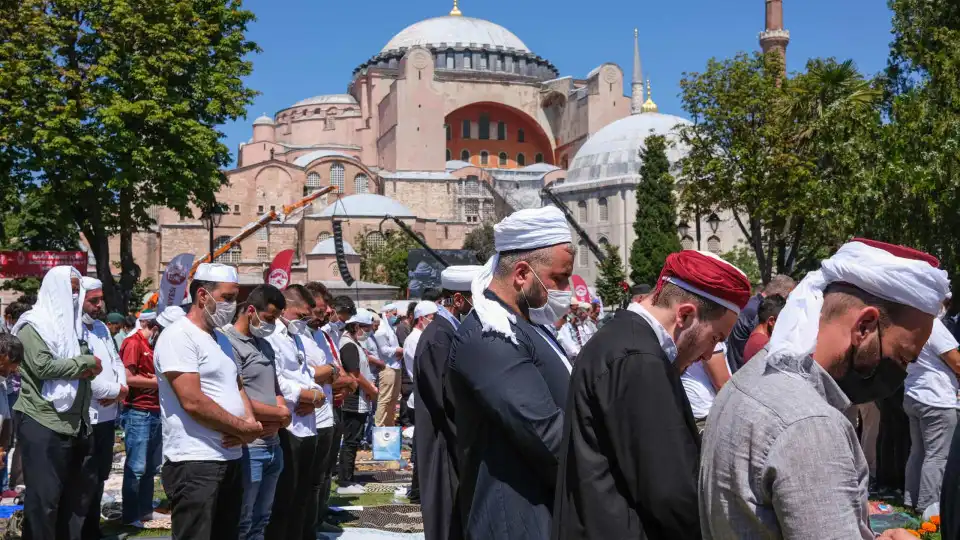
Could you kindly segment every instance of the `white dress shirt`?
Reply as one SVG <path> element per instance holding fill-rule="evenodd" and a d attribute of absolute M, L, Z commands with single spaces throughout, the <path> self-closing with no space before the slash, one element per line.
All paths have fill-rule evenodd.
<path fill-rule="evenodd" d="M 279 385 L 283 396 L 292 415 L 292 421 L 286 429 L 298 439 L 317 435 L 317 419 L 314 412 L 304 415 L 297 415 L 294 411 L 298 403 L 301 392 L 305 389 L 323 390 L 314 380 L 314 372 L 307 361 L 305 352 L 306 345 L 303 353 L 297 346 L 294 337 L 290 335 L 285 325 L 278 324 L 275 331 L 266 338 L 275 350 L 275 361 Z"/>
<path fill-rule="evenodd" d="M 95 425 L 102 422 L 107 422 L 117 419 L 119 406 L 115 403 L 104 407 L 100 405 L 99 400 L 104 399 L 115 399 L 119 394 L 122 386 L 126 386 L 126 373 L 122 361 L 116 351 L 113 340 L 106 326 L 101 322 L 95 320 L 92 326 L 82 325 L 82 339 L 86 341 L 91 350 L 92 354 L 101 360 L 102 371 L 91 382 L 92 395 L 89 410 L 90 424 Z"/>
<path fill-rule="evenodd" d="M 401 365 L 401 359 L 397 357 L 396 352 L 399 347 L 398 339 L 395 333 L 386 321 L 382 321 L 373 338 L 377 346 L 378 356 L 381 361 L 389 368 L 394 369 L 400 369 Z"/>

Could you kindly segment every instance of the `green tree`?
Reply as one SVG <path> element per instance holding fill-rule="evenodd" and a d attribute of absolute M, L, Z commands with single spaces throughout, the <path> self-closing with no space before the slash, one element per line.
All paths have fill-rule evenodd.
<path fill-rule="evenodd" d="M 147 278 L 138 280 L 134 286 L 133 290 L 128 302 L 127 308 L 124 314 L 129 313 L 138 313 L 143 306 L 143 301 L 145 296 L 156 291 L 156 288 L 152 278 L 147 277 Z"/>
<path fill-rule="evenodd" d="M 640 181 L 636 189 L 637 208 L 634 226 L 636 236 L 630 253 L 631 279 L 634 283 L 655 284 L 667 256 L 682 249 L 676 233 L 677 217 L 676 211 L 677 205 L 674 180 L 670 172 L 670 165 L 666 152 L 668 142 L 662 135 L 650 135 L 644 141 L 645 146 L 640 152 L 641 165 L 640 172 Z"/>
<path fill-rule="evenodd" d="M 148 209 L 162 205 L 188 215 L 191 206 L 207 206 L 224 181 L 220 170 L 232 161 L 217 126 L 244 115 L 255 94 L 242 81 L 253 69 L 247 55 L 258 48 L 244 36 L 253 13 L 242 9 L 239 0 L 136 2 L 128 0 L 24 0 L 0 3 L 0 114 L 4 119 L 0 134 L 0 172 L 12 170 L 18 179 L 25 174 L 44 189 L 46 210 L 74 224 L 95 254 L 97 272 L 103 283 L 108 309 L 123 310 L 141 273 L 133 258 L 132 235 L 153 225 Z M 108 242 L 113 235 L 119 236 L 120 282 L 112 277 Z"/>
<path fill-rule="evenodd" d="M 599 273 L 596 284 L 597 293 L 603 301 L 605 306 L 618 306 L 622 302 L 626 295 L 622 285 L 626 280 L 626 275 L 622 260 L 619 253 L 619 247 L 606 243 L 602 245 L 606 252 L 606 258 L 599 264 Z"/>
<path fill-rule="evenodd" d="M 496 252 L 493 225 L 489 223 L 485 223 L 466 234 L 462 249 L 475 251 L 477 255 L 478 263 L 483 264 Z"/>
<path fill-rule="evenodd" d="M 722 259 L 727 261 L 737 267 L 745 273 L 752 284 L 756 285 L 762 283 L 759 268 L 756 258 L 750 249 L 743 245 L 739 245 L 731 250 L 720 255 Z"/>
<path fill-rule="evenodd" d="M 407 260 L 409 251 L 415 249 L 421 249 L 420 245 L 404 233 L 399 231 L 388 231 L 384 233 L 385 241 L 381 244 L 374 245 L 369 242 L 368 237 L 370 231 L 364 230 L 355 237 L 354 246 L 361 259 L 360 279 L 366 281 L 399 287 L 402 294 L 406 292 L 409 282 Z"/>

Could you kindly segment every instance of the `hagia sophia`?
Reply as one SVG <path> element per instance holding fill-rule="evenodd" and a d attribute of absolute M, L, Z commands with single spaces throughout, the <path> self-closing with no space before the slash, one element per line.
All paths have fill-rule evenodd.
<path fill-rule="evenodd" d="M 333 185 L 341 196 L 323 196 L 293 218 L 260 230 L 220 258 L 239 267 L 242 284 L 262 283 L 264 270 L 279 250 L 295 249 L 294 281 L 321 280 L 335 291 L 346 288 L 337 269 L 332 238 L 332 220 L 342 220 L 347 262 L 353 276 L 359 278 L 359 257 L 350 245 L 362 234 L 373 247 L 385 241 L 378 228 L 385 214 L 398 217 L 435 249 L 461 249 L 466 233 L 486 222 L 494 222 L 510 211 L 549 204 L 541 192 L 547 187 L 566 207 L 594 242 L 615 244 L 626 263 L 633 240 L 640 150 L 650 133 L 663 134 L 676 143 L 676 127 L 688 120 L 659 111 L 643 75 L 636 30 L 629 96 L 624 95 L 624 69 L 604 61 L 583 77 L 560 74 L 552 62 L 529 49 L 519 37 L 494 22 L 464 15 L 455 1 L 449 14 L 416 22 L 402 30 L 350 74 L 345 93 L 309 97 L 253 122 L 251 139 L 238 147 L 236 168 L 224 172 L 229 182 L 216 196 L 227 212 L 213 232 L 220 245 L 268 211 L 289 204 L 322 187 Z M 134 255 L 144 275 L 158 284 L 166 264 L 179 253 L 192 252 L 199 257 L 207 252 L 209 230 L 199 216 L 183 218 L 173 210 L 157 209 L 155 227 L 134 237 Z M 703 231 L 700 248 L 720 253 L 735 247 L 742 237 L 730 216 L 702 215 L 699 228 L 683 222 L 679 228 L 684 248 L 696 248 L 692 230 Z M 785 51 L 790 34 L 783 29 L 781 0 L 765 0 L 767 28 L 760 36 L 762 49 Z M 574 270 L 592 285 L 597 277 L 597 258 L 581 243 Z M 393 287 L 360 282 L 361 299 L 397 293 Z M 674 144 L 668 156 L 675 165 L 685 150 Z M 394 223 L 386 222 L 383 231 L 397 229 Z"/>

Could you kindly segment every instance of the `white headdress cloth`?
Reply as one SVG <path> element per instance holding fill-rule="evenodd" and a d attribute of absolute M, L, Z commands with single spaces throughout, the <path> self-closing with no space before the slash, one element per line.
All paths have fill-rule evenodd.
<path fill-rule="evenodd" d="M 572 235 L 563 213 L 554 206 L 547 206 L 539 209 L 526 209 L 515 212 L 494 226 L 495 248 L 497 253 L 491 257 L 473 280 L 471 288 L 474 310 L 482 324 L 482 331 L 500 333 L 516 344 L 516 339 L 510 324 L 516 322 L 515 316 L 503 308 L 499 303 L 486 299 L 483 294 L 492 281 L 494 271 L 498 263 L 500 252 L 535 249 L 572 242 Z"/>
<path fill-rule="evenodd" d="M 86 293 L 80 273 L 74 268 L 69 266 L 58 266 L 48 271 L 42 281 L 35 306 L 21 316 L 11 331 L 15 336 L 27 323 L 38 333 L 52 355 L 57 359 L 65 359 L 77 357 L 81 352 L 78 336 L 82 335 L 81 323 L 82 300 Z M 53 405 L 58 412 L 65 412 L 71 408 L 77 395 L 79 384 L 78 380 L 55 379 L 44 381 L 41 391 L 42 397 Z M 79 300 L 74 304 L 71 278 L 76 278 L 80 281 Z"/>
<path fill-rule="evenodd" d="M 779 315 L 770 341 L 769 358 L 779 355 L 805 356 L 813 352 L 817 342 L 820 315 L 823 304 L 825 287 L 834 282 L 847 283 L 885 300 L 910 306 L 934 316 L 938 314 L 942 302 L 949 290 L 949 281 L 945 271 L 935 268 L 924 261 L 898 257 L 884 250 L 859 242 L 846 243 L 830 258 L 822 261 L 820 270 L 808 273 L 789 296 L 786 305 Z"/>

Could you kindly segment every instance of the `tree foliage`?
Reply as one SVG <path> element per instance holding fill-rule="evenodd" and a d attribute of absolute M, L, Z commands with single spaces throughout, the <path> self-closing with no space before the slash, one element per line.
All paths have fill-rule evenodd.
<path fill-rule="evenodd" d="M 743 245 L 740 245 L 727 252 L 720 254 L 720 257 L 738 268 L 745 273 L 752 284 L 757 285 L 761 283 L 761 279 L 760 272 L 757 260 L 752 251 L 747 247 Z"/>
<path fill-rule="evenodd" d="M 399 231 L 388 231 L 384 232 L 385 240 L 382 246 L 372 245 L 368 240 L 369 231 L 365 230 L 355 237 L 354 246 L 361 259 L 360 272 L 360 279 L 366 281 L 399 287 L 402 292 L 407 290 L 409 282 L 407 260 L 409 250 L 420 249 L 420 245 L 404 233 Z"/>
<path fill-rule="evenodd" d="M 0 198 L 11 190 L 23 190 L 25 177 L 43 188 L 46 212 L 61 216 L 83 234 L 94 255 L 109 310 L 123 310 L 141 273 L 131 253 L 133 234 L 154 224 L 147 211 L 153 206 L 165 206 L 186 214 L 190 205 L 205 206 L 224 182 L 220 169 L 230 164 L 230 155 L 216 126 L 242 116 L 255 95 L 241 80 L 252 71 L 247 55 L 258 48 L 244 36 L 253 13 L 242 9 L 239 0 L 136 2 L 128 0 L 25 0 L 0 3 L 0 134 L 0 173 L 15 179 L 0 190 Z M 118 283 L 112 276 L 108 239 L 118 234 L 121 269 Z"/>
<path fill-rule="evenodd" d="M 666 151 L 668 142 L 662 135 L 650 135 L 644 141 L 645 146 L 640 152 L 641 166 L 640 171 L 640 181 L 636 189 L 637 210 L 634 223 L 635 239 L 630 252 L 631 280 L 635 283 L 655 284 L 668 254 L 681 250 L 681 246 L 676 232 L 677 222 L 675 185 Z"/>
<path fill-rule="evenodd" d="M 462 249 L 475 251 L 477 255 L 478 263 L 483 264 L 496 252 L 493 225 L 489 223 L 485 223 L 466 234 Z"/>
<path fill-rule="evenodd" d="M 602 246 L 606 252 L 606 258 L 600 263 L 598 276 L 596 284 L 596 289 L 605 306 L 615 307 L 621 304 L 627 294 L 622 285 L 626 280 L 626 274 L 619 251 L 619 247 L 605 242 Z"/>

